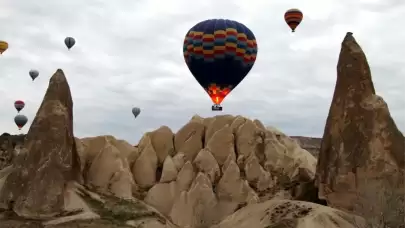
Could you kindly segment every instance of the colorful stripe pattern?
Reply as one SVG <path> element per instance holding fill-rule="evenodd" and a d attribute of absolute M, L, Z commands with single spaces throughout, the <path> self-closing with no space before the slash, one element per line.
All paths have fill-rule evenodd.
<path fill-rule="evenodd" d="M 235 21 L 223 19 L 212 19 L 198 23 L 188 31 L 184 39 L 183 52 L 184 58 L 191 72 L 203 88 L 207 91 L 214 103 L 219 104 L 227 94 L 241 82 L 251 69 L 256 59 L 258 49 L 256 39 L 251 30 L 244 25 Z"/>
<path fill-rule="evenodd" d="M 294 32 L 297 27 L 301 22 L 303 18 L 303 13 L 298 9 L 290 9 L 285 13 L 284 18 L 289 27 L 291 28 L 292 32 Z"/>
<path fill-rule="evenodd" d="M 233 57 L 241 62 L 245 66 L 253 65 L 254 61 L 256 60 L 257 48 L 256 40 L 252 32 L 244 25 L 235 21 L 220 19 L 214 19 L 201 22 L 194 26 L 187 34 L 184 41 L 183 50 L 184 58 L 188 64 L 193 58 L 198 59 L 203 59 L 206 61 L 211 62 L 215 59 L 222 59 L 226 56 Z"/>

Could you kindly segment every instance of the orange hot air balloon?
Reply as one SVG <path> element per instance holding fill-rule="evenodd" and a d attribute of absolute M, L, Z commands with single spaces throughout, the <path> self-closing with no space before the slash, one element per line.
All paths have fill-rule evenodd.
<path fill-rule="evenodd" d="M 8 49 L 8 43 L 4 41 L 1 41 L 0 39 L 0 54 L 1 54 Z"/>
<path fill-rule="evenodd" d="M 289 27 L 291 28 L 292 32 L 295 32 L 295 30 L 297 27 L 301 22 L 303 18 L 303 13 L 298 9 L 293 8 L 286 11 L 284 15 L 284 18 Z"/>

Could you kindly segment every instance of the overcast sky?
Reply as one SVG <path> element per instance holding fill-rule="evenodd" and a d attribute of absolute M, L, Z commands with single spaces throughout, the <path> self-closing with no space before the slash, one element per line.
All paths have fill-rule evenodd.
<path fill-rule="evenodd" d="M 16 114 L 13 104 L 16 99 L 22 99 L 27 103 L 23 112 L 30 120 L 22 131 L 27 132 L 47 88 L 50 76 L 59 68 L 63 69 L 70 85 L 74 102 L 74 121 L 75 135 L 79 137 L 110 134 L 136 144 L 143 133 L 165 125 L 176 131 L 196 113 L 206 118 L 220 113 L 211 111 L 211 100 L 191 75 L 182 57 L 182 47 L 185 34 L 191 27 L 200 21 L 212 18 L 224 18 L 236 20 L 248 26 L 255 34 L 259 49 L 256 63 L 247 77 L 223 102 L 224 113 L 260 119 L 265 125 L 273 125 L 289 135 L 322 136 L 336 80 L 336 68 L 341 42 L 347 32 L 351 31 L 366 53 L 370 64 L 377 93 L 383 96 L 399 128 L 403 131 L 405 127 L 405 69 L 404 46 L 405 34 L 403 30 L 405 7 L 405 0 L 248 0 L 211 0 L 199 1 L 177 0 L 118 0 L 114 1 L 92 0 L 73 0 L 65 1 L 45 0 L 39 1 L 15 0 L 0 0 L 0 40 L 8 41 L 10 46 L 0 59 L 0 132 L 19 133 L 12 119 Z M 288 8 L 300 8 L 304 14 L 304 20 L 293 36 L 282 18 Z M 67 51 L 63 41 L 66 36 L 73 36 L 77 42 L 72 51 Z M 30 69 L 37 69 L 41 74 L 33 83 L 28 74 Z M 131 112 L 133 105 L 143 109 L 136 121 Z"/>

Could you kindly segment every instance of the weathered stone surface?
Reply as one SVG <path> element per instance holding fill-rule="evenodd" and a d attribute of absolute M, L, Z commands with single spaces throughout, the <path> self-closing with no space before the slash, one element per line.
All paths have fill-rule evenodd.
<path fill-rule="evenodd" d="M 252 228 L 254 227 L 289 228 L 366 228 L 364 219 L 339 211 L 335 209 L 315 204 L 306 202 L 283 200 L 270 200 L 262 203 L 249 205 L 239 210 L 226 218 L 220 223 L 216 225 L 211 228 Z"/>
<path fill-rule="evenodd" d="M 158 129 L 152 132 L 151 135 L 151 141 L 157 156 L 159 164 L 162 164 L 168 155 L 173 156 L 175 155 L 174 144 L 174 135 L 170 128 L 167 127 L 167 126 L 163 126 Z"/>
<path fill-rule="evenodd" d="M 182 227 L 206 227 L 213 224 L 212 219 L 212 215 L 215 210 L 215 207 L 217 203 L 215 195 L 212 189 L 212 185 L 210 181 L 206 175 L 202 173 L 198 173 L 190 188 L 187 192 L 183 191 L 174 203 L 173 207 L 171 211 L 170 216 L 172 220 L 176 224 Z"/>
<path fill-rule="evenodd" d="M 214 157 L 211 152 L 207 149 L 202 149 L 198 154 L 193 163 L 195 167 L 196 167 L 198 171 L 204 173 L 209 178 L 212 183 L 216 182 L 219 179 L 220 175 L 220 169 L 216 159 Z"/>
<path fill-rule="evenodd" d="M 86 145 L 85 148 L 78 149 L 80 157 L 83 159 L 82 162 L 85 168 L 83 170 L 84 184 L 91 189 L 95 189 L 99 192 L 107 195 L 111 194 L 121 198 L 132 198 L 132 191 L 134 183 L 133 178 L 127 158 L 131 156 L 131 153 L 135 153 L 136 149 L 124 141 L 115 139 L 113 136 L 98 136 L 100 137 L 95 137 L 80 139 L 82 140 L 76 139 L 77 145 L 81 143 Z"/>
<path fill-rule="evenodd" d="M 159 183 L 153 186 L 148 192 L 144 200 L 144 201 L 158 210 L 165 215 L 169 215 L 170 212 L 175 198 L 178 194 L 176 184 L 176 182 L 172 182 L 168 183 Z"/>
<path fill-rule="evenodd" d="M 172 159 L 171 156 L 168 155 L 164 161 L 163 165 L 162 174 L 162 175 L 159 181 L 162 183 L 170 182 L 175 180 L 177 177 L 178 171 L 175 164 Z"/>
<path fill-rule="evenodd" d="M 0 170 L 10 165 L 11 165 L 13 158 L 18 154 L 18 150 L 20 149 L 23 144 L 25 139 L 25 135 L 22 134 L 18 135 L 11 135 L 7 133 L 3 133 L 0 137 Z"/>
<path fill-rule="evenodd" d="M 226 125 L 219 129 L 214 133 L 212 135 L 206 146 L 211 152 L 219 164 L 219 166 L 223 164 L 230 153 L 235 153 L 234 146 L 234 136 L 232 130 L 232 128 L 228 125 Z"/>
<path fill-rule="evenodd" d="M 192 161 L 196 157 L 198 153 L 203 147 L 203 140 L 202 140 L 204 133 L 204 128 L 205 130 L 204 124 L 194 119 L 185 125 L 175 134 L 174 143 L 176 151 L 185 154 L 185 161 Z"/>
<path fill-rule="evenodd" d="M 188 162 L 186 162 L 178 174 L 176 181 L 178 190 L 180 191 L 187 191 L 189 188 L 196 175 L 192 164 L 189 160 Z"/>
<path fill-rule="evenodd" d="M 207 146 L 207 143 L 210 142 L 211 138 L 215 133 L 227 125 L 231 124 L 233 121 L 235 117 L 234 117 L 230 115 L 219 115 L 214 118 L 213 118 L 209 121 L 205 122 L 207 123 L 205 133 L 205 146 Z"/>
<path fill-rule="evenodd" d="M 390 115 L 387 105 L 382 98 L 376 95 L 368 63 L 365 54 L 349 32 L 343 40 L 337 68 L 337 80 L 334 94 L 326 124 L 317 166 L 316 182 L 319 187 L 319 196 L 327 201 L 330 206 L 364 215 L 364 211 L 357 209 L 356 205 L 376 201 L 376 196 L 366 199 L 367 191 L 377 192 L 376 185 L 380 191 L 389 189 L 393 191 L 403 191 L 403 181 L 405 144 L 403 136 L 396 126 Z M 390 203 L 386 201 L 381 204 Z M 381 215 L 373 215 L 379 217 Z"/>
<path fill-rule="evenodd" d="M 132 168 L 132 172 L 134 176 L 135 182 L 141 187 L 146 189 L 152 187 L 156 182 L 156 173 L 158 165 L 158 158 L 154 149 L 151 143 L 150 137 L 147 135 L 145 135 L 142 141 L 145 143 L 140 143 L 140 146 L 139 146 L 141 153 L 137 160 L 135 162 Z"/>
<path fill-rule="evenodd" d="M 180 171 L 183 166 L 185 163 L 185 159 L 186 159 L 184 154 L 182 153 L 177 153 L 172 159 L 175 166 L 178 171 Z"/>
<path fill-rule="evenodd" d="M 64 206 L 64 195 L 65 185 L 68 180 L 79 180 L 80 164 L 79 157 L 77 153 L 73 131 L 73 104 L 69 86 L 63 72 L 59 69 L 51 78 L 45 96 L 28 133 L 24 144 L 24 148 L 27 152 L 16 158 L 14 163 L 15 169 L 7 178 L 0 193 L 0 207 L 11 207 L 18 215 L 28 217 L 34 217 L 51 216 L 61 212 Z"/>

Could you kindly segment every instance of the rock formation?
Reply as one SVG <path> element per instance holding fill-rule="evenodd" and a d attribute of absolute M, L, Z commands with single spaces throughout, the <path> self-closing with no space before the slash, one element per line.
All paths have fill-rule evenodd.
<path fill-rule="evenodd" d="M 18 215 L 27 217 L 50 216 L 60 213 L 64 205 L 63 196 L 66 181 L 75 180 L 79 177 L 79 163 L 73 133 L 73 104 L 69 86 L 65 77 L 62 71 L 59 70 L 51 77 L 48 89 L 24 142 L 24 147 L 17 158 L 14 163 L 15 170 L 9 175 L 0 194 L 0 207 L 11 207 Z"/>
<path fill-rule="evenodd" d="M 317 166 L 317 183 L 319 187 L 319 197 L 327 200 L 329 206 L 357 213 L 365 216 L 367 203 L 378 201 L 379 193 L 387 191 L 401 195 L 404 189 L 404 162 L 405 144 L 403 135 L 398 129 L 390 115 L 387 105 L 381 97 L 375 94 L 375 91 L 366 57 L 362 50 L 353 37 L 351 33 L 347 33 L 343 41 L 337 68 L 337 78 L 335 90 L 326 124 Z M 374 209 L 374 217 L 380 217 L 382 212 Z M 381 208 L 390 203 L 385 200 L 379 203 Z"/>
<path fill-rule="evenodd" d="M 10 165 L 11 164 L 13 159 L 19 151 L 24 142 L 25 139 L 25 135 L 11 135 L 7 133 L 3 133 L 0 137 L 0 170 Z"/>
<path fill-rule="evenodd" d="M 0 227 L 18 227 L 23 224 L 36 227 L 43 225 L 53 225 L 64 224 L 68 227 L 85 225 L 87 220 L 99 219 L 92 226 L 99 227 L 145 226 L 158 228 L 165 227 L 176 227 L 154 209 L 133 197 L 133 190 L 137 190 L 130 167 L 138 158 L 138 150 L 123 140 L 118 140 L 111 136 L 104 136 L 92 138 L 76 139 L 73 134 L 73 104 L 68 83 L 62 71 L 58 70 L 52 77 L 42 103 L 26 136 L 11 136 L 5 133 L 1 136 L 6 146 L 5 154 L 10 158 L 3 164 L 7 166 L 0 171 Z M 7 162 L 12 159 L 11 165 Z"/>
<path fill-rule="evenodd" d="M 342 211 L 312 203 L 305 203 L 301 201 L 281 200 L 269 200 L 262 203 L 254 204 L 245 207 L 225 219 L 220 223 L 211 227 L 212 228 L 252 228 L 254 227 L 289 228 L 365 228 L 365 223 L 362 218 L 355 216 L 350 216 Z"/>

